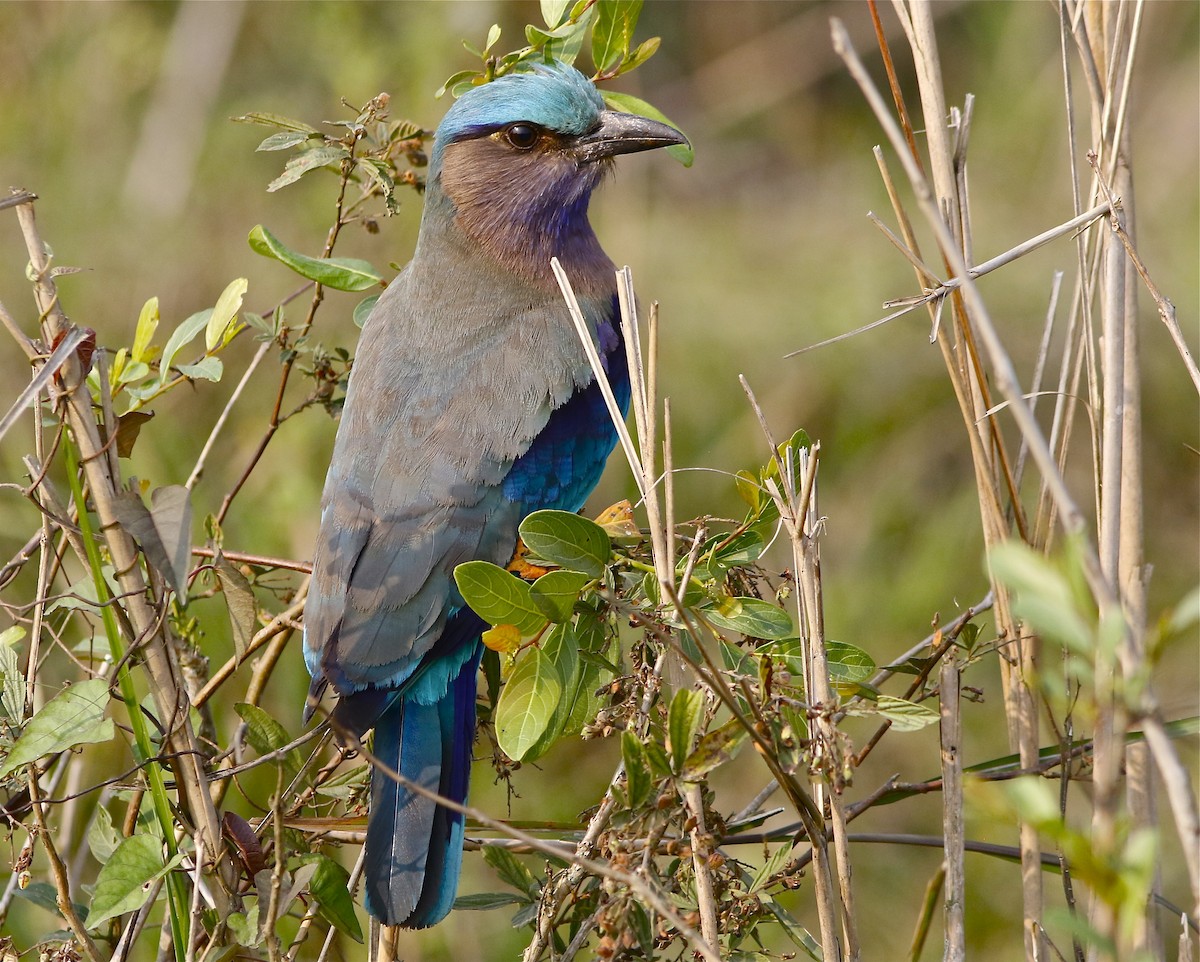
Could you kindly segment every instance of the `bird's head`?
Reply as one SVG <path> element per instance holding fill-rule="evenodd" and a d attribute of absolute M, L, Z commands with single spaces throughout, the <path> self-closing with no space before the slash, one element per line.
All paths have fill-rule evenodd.
<path fill-rule="evenodd" d="M 656 121 L 607 109 L 595 86 L 573 67 L 559 64 L 539 65 L 529 72 L 509 74 L 466 92 L 450 109 L 434 134 L 426 217 L 450 217 L 476 243 L 511 269 L 530 276 L 549 277 L 548 258 L 557 255 L 565 261 L 603 257 L 587 220 L 588 198 L 616 155 L 687 142 L 676 129 Z"/>

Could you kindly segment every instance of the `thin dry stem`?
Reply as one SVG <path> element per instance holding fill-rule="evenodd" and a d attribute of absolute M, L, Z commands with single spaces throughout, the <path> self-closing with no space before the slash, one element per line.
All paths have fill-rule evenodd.
<path fill-rule="evenodd" d="M 39 787 L 37 766 L 33 764 L 27 766 L 30 801 L 39 839 L 46 854 L 55 887 L 57 906 L 90 962 L 101 962 L 103 957 L 94 941 L 90 937 L 76 911 L 71 897 L 70 884 L 65 866 L 59 855 L 45 820 L 43 801 Z"/>
<path fill-rule="evenodd" d="M 941 727 L 941 763 L 943 790 L 942 809 L 945 844 L 945 892 L 944 905 L 945 931 L 944 962 L 963 962 L 966 957 L 964 916 L 966 905 L 964 862 L 964 844 L 965 836 L 961 746 L 962 738 L 959 665 L 955 656 L 951 654 L 942 661 L 939 676 Z"/>

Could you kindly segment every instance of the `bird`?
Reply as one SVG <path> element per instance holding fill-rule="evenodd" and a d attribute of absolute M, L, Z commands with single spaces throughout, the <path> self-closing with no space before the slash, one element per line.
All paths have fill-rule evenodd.
<path fill-rule="evenodd" d="M 618 313 L 615 272 L 588 219 L 589 200 L 617 155 L 688 143 L 678 129 L 655 120 L 609 109 L 593 83 L 572 66 L 550 61 L 469 89 L 451 106 L 434 133 L 418 237 L 412 259 L 380 295 L 360 335 L 323 493 L 311 585 L 305 607 L 304 658 L 312 678 L 305 721 L 330 688 L 337 699 L 329 718 L 345 744 L 355 745 L 373 728 L 372 754 L 380 764 L 444 798 L 465 804 L 476 728 L 476 687 L 486 625 L 464 602 L 453 580 L 455 566 L 478 558 L 503 566 L 514 557 L 521 518 L 537 509 L 581 510 L 616 442 L 616 431 L 552 273 L 553 256 L 568 273 L 618 403 L 626 413 L 631 389 Z M 364 869 L 366 910 L 384 925 L 423 929 L 444 919 L 456 898 L 464 838 L 464 816 L 408 788 L 376 767 L 372 773 Z"/>

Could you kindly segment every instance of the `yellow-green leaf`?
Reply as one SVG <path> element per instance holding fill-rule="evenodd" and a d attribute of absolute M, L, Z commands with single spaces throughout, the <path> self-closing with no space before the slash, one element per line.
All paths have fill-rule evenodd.
<path fill-rule="evenodd" d="M 135 331 L 134 340 L 131 351 L 131 359 L 136 362 L 148 362 L 151 358 L 151 343 L 160 321 L 158 297 L 152 297 L 146 301 L 141 310 Z"/>
<path fill-rule="evenodd" d="M 556 707 L 562 698 L 563 686 L 556 667 L 537 647 L 531 647 L 517 662 L 502 691 L 495 712 L 495 725 L 498 744 L 509 757 L 518 761 L 523 760 L 545 732 L 554 716 Z"/>
<path fill-rule="evenodd" d="M 248 280 L 244 277 L 235 279 L 228 284 L 219 297 L 206 326 L 205 333 L 206 350 L 211 351 L 221 344 L 227 329 L 236 317 L 248 287 Z"/>

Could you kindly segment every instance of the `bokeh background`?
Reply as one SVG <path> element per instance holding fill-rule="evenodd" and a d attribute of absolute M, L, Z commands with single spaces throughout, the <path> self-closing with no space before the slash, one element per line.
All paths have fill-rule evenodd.
<path fill-rule="evenodd" d="M 883 137 L 829 46 L 828 17 L 841 16 L 878 80 L 883 76 L 864 3 L 650 1 L 638 37 L 662 36 L 661 53 L 615 86 L 654 102 L 689 134 L 697 153 L 690 170 L 659 154 L 625 158 L 593 204 L 595 227 L 615 262 L 631 264 L 642 301 L 660 300 L 663 323 L 661 390 L 672 398 L 676 465 L 691 468 L 676 480 L 680 517 L 740 511 L 728 472 L 762 463 L 766 449 L 736 380 L 745 373 L 780 437 L 802 426 L 822 442 L 823 567 L 829 635 L 863 647 L 882 664 L 986 593 L 972 471 L 955 402 L 923 312 L 791 360 L 782 355 L 879 318 L 883 300 L 913 294 L 912 271 L 864 216 L 891 213 L 870 152 Z M 390 92 L 393 114 L 432 128 L 448 105 L 432 95 L 449 73 L 473 65 L 459 39 L 480 43 L 492 22 L 504 27 L 501 50 L 520 45 L 523 23 L 541 21 L 534 2 L 221 3 L 11 2 L 0 5 L 0 181 L 39 193 L 38 218 L 60 264 L 86 268 L 60 282 L 67 313 L 111 347 L 129 344 L 142 302 L 159 296 L 165 331 L 213 301 L 232 277 L 249 277 L 248 307 L 264 311 L 297 286 L 293 275 L 250 252 L 245 235 L 260 222 L 298 250 L 318 254 L 332 215 L 334 177 L 320 174 L 268 195 L 286 155 L 253 151 L 267 131 L 228 122 L 250 111 L 271 111 L 314 122 L 347 116 L 340 104 Z M 970 153 L 976 257 L 985 259 L 1072 216 L 1068 157 L 1055 4 L 948 1 L 937 6 L 942 61 L 951 103 L 976 94 Z M 1162 0 L 1147 4 L 1132 101 L 1136 242 L 1196 351 L 1200 285 L 1200 5 Z M 1198 401 L 1148 298 L 1143 295 L 1147 559 L 1153 566 L 1149 610 L 1160 611 L 1197 583 L 1200 556 Z M 307 559 L 316 532 L 318 499 L 336 425 L 317 407 L 284 425 L 224 523 L 228 549 Z M 156 485 L 183 482 L 255 345 L 243 338 L 225 353 L 226 380 L 175 392 L 157 405 L 127 471 Z M 877 846 L 856 851 L 866 958 L 897 958 L 906 950 L 925 885 L 940 853 Z M 1055 269 L 1072 271 L 1075 247 L 1062 240 L 983 280 L 982 291 L 1025 380 L 1031 372 Z M 597 799 L 613 768 L 615 745 L 572 742 L 518 774 L 512 816 L 571 819 Z M 970 860 L 968 938 L 979 959 L 1021 958 L 1017 868 L 977 857 Z M 271 362 L 260 368 L 194 494 L 197 517 L 215 511 L 264 430 L 278 378 Z M 404 943 L 405 959 L 512 959 L 522 943 L 504 912 L 456 914 L 442 927 Z M 935 774 L 936 731 L 890 738 L 858 776 L 852 799 L 894 772 L 915 780 Z M 338 253 L 402 265 L 414 243 L 421 201 L 411 192 L 377 235 L 346 230 Z M 967 678 L 985 700 L 968 706 L 967 763 L 1005 754 L 997 679 L 986 666 Z M 0 301 L 32 332 L 35 321 L 15 217 L 0 213 Z M 1161 695 L 1168 718 L 1197 714 L 1198 669 L 1194 644 L 1167 653 Z M 858 830 L 938 832 L 938 807 L 914 801 L 864 816 Z M 296 731 L 305 680 L 298 640 L 265 705 Z M 13 490 L 0 490 L 0 556 L 7 559 L 36 527 L 36 515 Z M 329 346 L 354 346 L 353 296 L 330 292 L 313 336 Z M 719 785 L 735 808 L 767 779 L 749 757 Z M 18 350 L 0 347 L 0 408 L 27 376 Z M 0 481 L 18 481 L 29 430 L 14 432 L 0 449 Z M 616 460 L 592 502 L 597 509 L 631 493 L 632 485 Z M 227 658 L 232 646 L 217 606 L 204 624 L 213 662 Z M 41 909 L 22 907 L 8 921 L 23 940 L 54 923 Z M 473 801 L 503 815 L 507 798 L 479 767 Z M 463 892 L 498 889 L 478 856 L 468 856 Z M 906 58 L 892 11 L 881 5 L 906 85 Z M 1184 892 L 1171 857 L 1164 858 L 1169 891 Z M 1012 844 L 1016 833 L 980 826 L 978 834 Z M 789 905 L 811 920 L 807 887 Z M 1077 451 L 1089 475 L 1084 433 Z"/>

